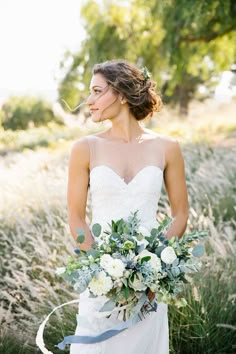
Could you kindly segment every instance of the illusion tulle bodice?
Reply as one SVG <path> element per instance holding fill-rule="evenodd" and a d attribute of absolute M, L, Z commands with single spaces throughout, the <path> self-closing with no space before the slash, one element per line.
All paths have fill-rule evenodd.
<path fill-rule="evenodd" d="M 152 141 L 127 146 L 127 144 L 112 143 L 108 144 L 102 139 L 93 136 L 89 136 L 90 154 L 90 188 L 92 217 L 91 226 L 95 223 L 100 223 L 104 229 L 109 221 L 123 218 L 127 218 L 131 212 L 138 210 L 138 218 L 140 219 L 141 225 L 149 229 L 157 225 L 156 216 L 163 180 L 163 168 L 164 161 L 161 149 L 159 149 L 160 154 L 154 154 L 155 149 L 154 144 L 158 142 L 154 138 Z M 121 177 L 126 174 L 127 178 Z"/>

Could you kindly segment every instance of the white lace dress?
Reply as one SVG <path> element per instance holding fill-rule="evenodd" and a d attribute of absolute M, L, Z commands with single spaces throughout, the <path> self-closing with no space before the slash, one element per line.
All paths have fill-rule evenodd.
<path fill-rule="evenodd" d="M 94 135 L 87 136 L 90 152 L 90 188 L 92 215 L 91 229 L 93 224 L 97 222 L 105 228 L 111 219 L 127 218 L 131 211 L 139 210 L 138 216 L 141 221 L 141 225 L 149 229 L 157 225 L 156 214 L 163 180 L 164 154 L 162 139 L 156 135 L 148 141 L 129 143 L 120 143 L 108 141 Z M 167 310 L 167 304 L 159 303 L 156 312 L 152 312 L 143 320 L 117 335 L 102 342 L 93 344 L 71 344 L 70 354 L 169 354 L 169 336 Z M 109 318 L 97 318 L 97 312 L 108 299 L 104 296 L 90 298 L 87 291 L 80 295 L 79 312 L 77 316 L 77 322 L 76 335 L 96 335 L 115 326 L 120 322 L 114 314 Z"/>

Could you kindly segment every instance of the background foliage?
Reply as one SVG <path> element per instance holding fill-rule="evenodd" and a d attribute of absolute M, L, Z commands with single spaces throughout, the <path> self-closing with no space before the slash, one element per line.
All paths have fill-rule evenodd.
<path fill-rule="evenodd" d="M 196 96 L 198 85 L 204 83 L 207 87 L 212 87 L 212 78 L 221 71 L 229 69 L 236 59 L 236 3 L 232 0 L 182 0 L 178 1 L 172 0 L 159 1 L 155 0 L 145 1 L 141 0 L 133 1 L 101 1 L 89 0 L 84 3 L 81 14 L 87 35 L 78 53 L 67 53 L 60 66 L 65 75 L 59 84 L 59 95 L 68 101 L 71 106 L 75 106 L 86 97 L 92 68 L 95 63 L 115 58 L 124 58 L 135 63 L 140 67 L 147 66 L 156 81 L 166 103 L 170 102 L 179 104 L 181 116 L 187 114 L 190 100 Z M 225 51 L 228 55 L 222 55 Z"/>
<path fill-rule="evenodd" d="M 53 121 L 59 124 L 63 123 L 62 119 L 55 115 L 52 108 L 51 104 L 44 100 L 40 99 L 36 97 L 22 96 L 13 96 L 8 99 L 2 106 L 0 113 L 0 121 L 4 129 L 9 130 L 23 130 L 27 129 L 30 125 L 38 127 L 46 124 Z"/>

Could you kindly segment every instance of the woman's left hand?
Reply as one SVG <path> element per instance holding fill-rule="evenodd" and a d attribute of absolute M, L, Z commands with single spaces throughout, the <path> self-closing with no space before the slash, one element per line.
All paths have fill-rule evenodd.
<path fill-rule="evenodd" d="M 147 296 L 148 296 L 149 301 L 152 302 L 155 296 L 155 292 L 154 294 L 149 288 L 148 292 Z"/>

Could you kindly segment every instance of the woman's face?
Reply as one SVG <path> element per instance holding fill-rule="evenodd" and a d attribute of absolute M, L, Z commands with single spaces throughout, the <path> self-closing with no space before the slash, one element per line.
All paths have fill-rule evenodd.
<path fill-rule="evenodd" d="M 90 87 L 90 94 L 86 102 L 90 109 L 91 116 L 94 122 L 98 122 L 102 121 L 106 119 L 111 119 L 118 114 L 121 107 L 120 96 L 119 94 L 115 94 L 112 90 L 112 88 L 106 81 L 104 77 L 100 74 L 94 74 L 91 80 Z"/>

